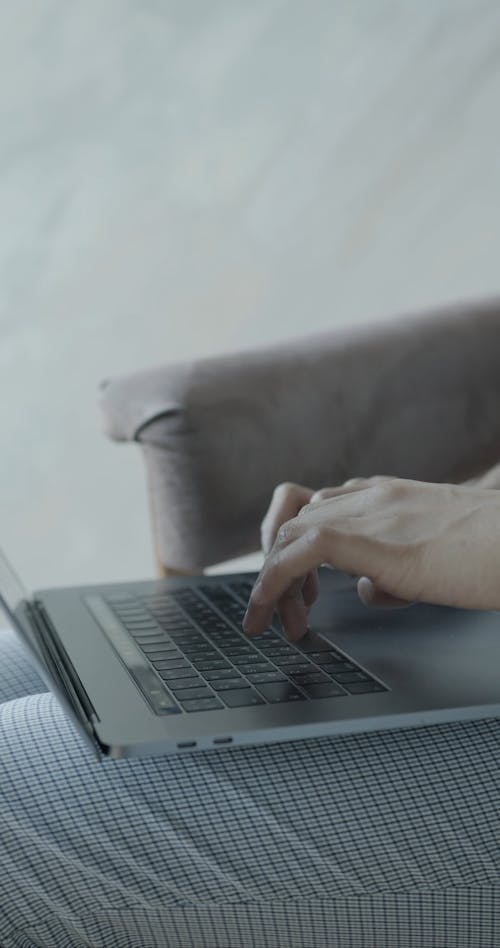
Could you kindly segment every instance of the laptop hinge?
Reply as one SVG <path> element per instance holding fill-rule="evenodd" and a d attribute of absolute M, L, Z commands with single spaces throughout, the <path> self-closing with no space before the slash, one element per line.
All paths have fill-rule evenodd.
<path fill-rule="evenodd" d="M 99 760 L 103 759 L 101 754 L 107 752 L 108 748 L 100 742 L 95 731 L 94 725 L 99 719 L 94 707 L 75 670 L 68 655 L 57 634 L 43 605 L 37 599 L 26 603 L 30 620 L 36 627 L 38 634 L 37 639 L 50 672 L 58 685 L 61 693 L 69 705 L 78 725 L 84 732 L 84 736 L 90 740 Z"/>

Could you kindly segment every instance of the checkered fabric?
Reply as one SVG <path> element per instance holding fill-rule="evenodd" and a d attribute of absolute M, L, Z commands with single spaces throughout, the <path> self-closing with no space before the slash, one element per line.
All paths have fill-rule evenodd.
<path fill-rule="evenodd" d="M 3 948 L 283 948 L 493 948 L 500 945 L 500 719 L 494 719 L 245 748 L 223 749 L 183 756 L 98 764 L 56 702 L 42 687 L 11 632 L 0 632 L 0 943 Z"/>

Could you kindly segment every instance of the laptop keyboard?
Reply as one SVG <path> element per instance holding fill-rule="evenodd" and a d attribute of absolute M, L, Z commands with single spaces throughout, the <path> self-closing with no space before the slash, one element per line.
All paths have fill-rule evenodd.
<path fill-rule="evenodd" d="M 257 638 L 247 637 L 241 627 L 252 586 L 250 581 L 235 581 L 226 583 L 176 589 L 152 596 L 134 597 L 125 594 L 107 597 L 106 602 L 181 708 L 187 712 L 215 710 L 327 698 L 387 690 L 385 686 L 319 635 L 309 630 L 303 639 L 294 644 L 289 643 L 282 632 L 272 626 Z"/>

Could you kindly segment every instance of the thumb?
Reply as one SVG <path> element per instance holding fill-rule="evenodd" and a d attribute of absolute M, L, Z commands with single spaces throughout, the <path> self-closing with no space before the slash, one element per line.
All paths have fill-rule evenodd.
<path fill-rule="evenodd" d="M 405 608 L 413 603 L 393 596 L 374 585 L 372 581 L 367 577 L 362 577 L 358 580 L 357 587 L 358 595 L 363 604 L 368 607 L 391 608 Z"/>

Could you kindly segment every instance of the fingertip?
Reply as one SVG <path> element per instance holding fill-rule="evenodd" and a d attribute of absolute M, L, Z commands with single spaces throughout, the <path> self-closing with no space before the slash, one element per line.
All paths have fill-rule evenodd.
<path fill-rule="evenodd" d="M 307 574 L 302 590 L 302 595 L 306 608 L 310 608 L 318 597 L 319 589 L 319 580 L 316 570 L 313 570 Z"/>
<path fill-rule="evenodd" d="M 358 595 L 361 601 L 366 607 L 391 609 L 389 608 L 405 608 L 413 604 L 413 602 L 396 597 L 379 588 L 367 577 L 362 577 L 358 580 L 357 587 Z"/>
<path fill-rule="evenodd" d="M 304 635 L 307 630 L 308 612 L 303 600 L 284 600 L 278 604 L 278 611 L 283 629 L 289 642 L 294 642 L 300 640 Z"/>
<path fill-rule="evenodd" d="M 361 577 L 357 582 L 357 590 L 359 598 L 365 606 L 371 606 L 373 599 L 373 590 L 374 588 L 372 582 L 366 577 Z"/>
<path fill-rule="evenodd" d="M 267 532 L 261 534 L 261 545 L 263 554 L 267 557 L 272 547 L 272 543 L 271 543 L 269 534 Z"/>

